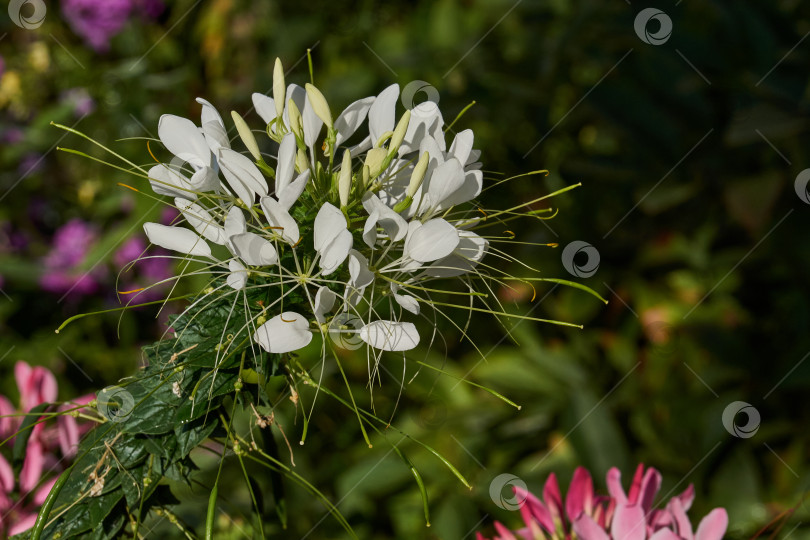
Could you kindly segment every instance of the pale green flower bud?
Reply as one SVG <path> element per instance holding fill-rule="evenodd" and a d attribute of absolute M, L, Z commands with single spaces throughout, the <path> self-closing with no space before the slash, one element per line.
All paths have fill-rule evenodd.
<path fill-rule="evenodd" d="M 332 116 L 327 102 L 323 95 L 314 85 L 307 83 L 305 87 L 308 99 L 315 113 L 324 123 L 331 130 L 333 126 Z"/>
<path fill-rule="evenodd" d="M 407 197 L 412 198 L 423 182 L 429 162 L 429 156 L 428 152 L 424 152 L 420 157 L 420 158 L 413 170 L 406 193 Z"/>
<path fill-rule="evenodd" d="M 276 58 L 274 67 L 273 80 L 273 97 L 277 118 L 280 120 L 283 116 L 286 93 L 286 87 L 284 73 L 282 64 L 279 58 Z"/>
<path fill-rule="evenodd" d="M 365 162 L 365 164 L 369 169 L 371 178 L 374 178 L 380 174 L 381 174 L 383 165 L 387 157 L 387 150 L 379 148 L 375 148 L 368 151 Z"/>
<path fill-rule="evenodd" d="M 367 165 L 363 165 L 362 170 L 362 184 L 365 189 L 368 185 L 370 181 L 370 169 Z"/>
<path fill-rule="evenodd" d="M 250 153 L 256 161 L 262 161 L 262 157 L 256 140 L 252 132 L 244 120 L 236 111 L 232 111 L 231 115 L 240 137 Z"/>
<path fill-rule="evenodd" d="M 352 175 L 351 164 L 351 156 L 349 150 L 345 150 L 343 156 L 338 185 L 338 190 L 341 207 L 343 208 L 347 207 L 351 188 Z"/>
<path fill-rule="evenodd" d="M 407 132 L 408 127 L 411 116 L 411 110 L 406 110 L 396 127 L 391 138 L 391 141 L 389 145 L 389 149 L 391 153 L 396 152 L 403 141 Z"/>
<path fill-rule="evenodd" d="M 291 131 L 298 139 L 303 139 L 303 127 L 301 114 L 297 106 L 293 100 L 289 98 L 287 105 L 288 112 Z"/>
<path fill-rule="evenodd" d="M 308 159 L 305 152 L 298 148 L 296 155 L 295 166 L 297 171 L 300 173 L 308 169 L 309 165 Z"/>

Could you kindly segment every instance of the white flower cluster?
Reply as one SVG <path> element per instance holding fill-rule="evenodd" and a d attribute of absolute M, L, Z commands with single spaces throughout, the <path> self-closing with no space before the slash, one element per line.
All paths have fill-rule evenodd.
<path fill-rule="evenodd" d="M 316 332 L 355 332 L 366 345 L 389 352 L 413 349 L 421 340 L 415 324 L 403 320 L 420 314 L 420 307 L 431 303 L 427 281 L 474 274 L 490 243 L 471 230 L 481 217 L 466 218 L 454 209 L 480 195 L 483 179 L 471 129 L 458 133 L 447 149 L 443 117 L 436 103 L 426 101 L 395 119 L 400 87 L 394 83 L 377 95 L 351 103 L 334 121 L 327 101 L 315 86 L 286 85 L 281 62 L 275 61 L 273 97 L 254 93 L 253 103 L 278 151 L 266 160 L 253 133 L 237 113 L 231 114 L 246 153 L 233 149 L 226 124 L 210 102 L 197 98 L 202 107 L 201 125 L 177 116 L 163 115 L 157 128 L 161 143 L 177 158 L 172 164 L 156 164 L 147 174 L 156 194 L 171 196 L 185 221 L 169 226 L 146 222 L 144 229 L 151 243 L 183 254 L 189 259 L 203 262 L 210 273 L 225 277 L 216 290 L 223 292 L 275 286 L 278 292 L 250 324 L 253 340 L 270 353 L 287 353 L 307 346 Z M 337 328 L 332 323 L 340 313 L 354 315 L 364 322 L 357 328 Z M 297 289 L 303 299 L 287 311 L 289 294 Z"/>

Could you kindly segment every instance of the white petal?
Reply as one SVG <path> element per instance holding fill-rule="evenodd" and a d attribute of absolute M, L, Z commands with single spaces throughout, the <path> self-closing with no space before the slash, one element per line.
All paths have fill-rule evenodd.
<path fill-rule="evenodd" d="M 322 270 L 323 276 L 328 275 L 335 271 L 346 259 L 352 246 L 353 240 L 352 234 L 348 230 L 344 228 L 320 253 L 321 258 L 319 264 Z"/>
<path fill-rule="evenodd" d="M 323 126 L 323 120 L 317 116 L 308 97 L 305 101 L 304 109 L 302 112 L 302 119 L 304 135 L 304 142 L 309 148 L 313 148 Z"/>
<path fill-rule="evenodd" d="M 219 148 L 217 155 L 219 164 L 226 179 L 241 200 L 248 205 L 252 205 L 257 193 L 261 196 L 268 195 L 267 181 L 251 159 L 238 152 L 225 148 Z"/>
<path fill-rule="evenodd" d="M 199 236 L 190 230 L 181 227 L 167 226 L 156 223 L 144 223 L 144 230 L 147 237 L 152 244 L 174 251 L 194 256 L 211 257 L 212 255 L 210 248 L 206 242 Z"/>
<path fill-rule="evenodd" d="M 258 328 L 253 339 L 264 349 L 268 352 L 276 354 L 281 354 L 301 349 L 310 343 L 313 336 L 309 329 L 309 324 L 306 318 L 296 312 L 285 312 L 274 317 Z"/>
<path fill-rule="evenodd" d="M 453 193 L 444 200 L 442 204 L 443 208 L 461 204 L 469 201 L 475 198 L 481 193 L 483 182 L 483 174 L 481 170 L 470 170 L 465 173 L 462 185 Z"/>
<path fill-rule="evenodd" d="M 459 244 L 452 254 L 448 256 L 438 260 L 429 267 L 425 269 L 425 273 L 430 276 L 437 277 L 453 277 L 465 274 L 471 272 L 484 257 L 488 248 L 489 242 L 472 231 L 462 231 L 458 231 L 459 237 Z"/>
<path fill-rule="evenodd" d="M 337 131 L 336 146 L 338 146 L 353 135 L 367 117 L 369 110 L 375 99 L 373 96 L 358 100 L 349 105 L 338 117 L 334 123 L 334 127 Z"/>
<path fill-rule="evenodd" d="M 277 197 L 280 204 L 288 211 L 298 199 L 305 189 L 309 180 L 311 171 L 307 169 L 294 180 L 285 187 L 284 191 L 280 195 L 277 191 Z"/>
<path fill-rule="evenodd" d="M 370 108 L 369 113 L 369 129 L 371 137 L 371 142 L 376 145 L 381 135 L 388 131 L 392 131 L 395 126 L 395 115 L 396 103 L 399 96 L 399 84 L 393 84 L 382 91 L 376 98 Z"/>
<path fill-rule="evenodd" d="M 255 110 L 266 124 L 272 123 L 276 116 L 276 112 L 274 100 L 270 97 L 259 93 L 252 93 L 252 100 Z"/>
<path fill-rule="evenodd" d="M 206 192 L 219 191 L 220 184 L 220 180 L 216 171 L 210 167 L 205 166 L 199 169 L 193 174 L 190 180 L 193 190 L 201 192 Z"/>
<path fill-rule="evenodd" d="M 408 224 L 406 220 L 396 212 L 385 204 L 374 194 L 368 192 L 363 198 L 363 206 L 370 214 L 376 211 L 378 215 L 377 219 L 377 223 L 384 228 L 389 238 L 396 242 L 401 240 L 406 236 Z M 368 227 L 368 220 L 366 224 Z"/>
<path fill-rule="evenodd" d="M 449 155 L 459 160 L 462 165 L 466 165 L 471 153 L 474 141 L 474 135 L 472 129 L 466 129 L 466 130 L 459 132 L 455 137 L 449 151 Z"/>
<path fill-rule="evenodd" d="M 158 134 L 161 141 L 171 153 L 196 167 L 211 166 L 211 152 L 205 138 L 196 125 L 188 119 L 173 115 L 162 115 L 159 121 Z"/>
<path fill-rule="evenodd" d="M 415 326 L 411 323 L 380 320 L 372 322 L 360 329 L 359 336 L 365 343 L 375 348 L 387 351 L 405 351 L 413 349 L 418 345 L 420 338 Z"/>
<path fill-rule="evenodd" d="M 324 314 L 332 310 L 334 306 L 337 296 L 334 292 L 325 286 L 321 286 L 317 292 L 314 301 L 314 313 L 316 318 L 319 323 L 324 323 L 325 319 Z"/>
<path fill-rule="evenodd" d="M 249 232 L 234 235 L 230 238 L 235 254 L 243 260 L 247 265 L 254 266 L 265 266 L 273 264 L 278 260 L 277 253 L 272 243 L 266 239 L 256 234 Z"/>
<path fill-rule="evenodd" d="M 226 279 L 227 284 L 232 288 L 236 290 L 240 290 L 244 288 L 246 284 L 248 275 L 246 267 L 236 259 L 229 261 L 228 265 L 230 272 Z"/>
<path fill-rule="evenodd" d="M 425 137 L 431 137 L 435 139 L 441 151 L 445 149 L 444 137 L 442 129 L 444 124 L 442 116 L 437 103 L 430 101 L 426 101 L 417 105 L 410 110 L 412 114 L 404 140 L 399 150 L 400 155 L 418 150 L 421 142 Z"/>
<path fill-rule="evenodd" d="M 459 236 L 457 230 L 444 219 L 438 218 L 429 221 L 409 232 L 404 248 L 405 254 L 415 261 L 424 263 L 437 260 L 450 254 L 459 245 Z"/>
<path fill-rule="evenodd" d="M 463 184 L 465 179 L 463 168 L 460 162 L 454 158 L 450 159 L 436 167 L 429 180 L 428 191 L 432 205 L 437 205 L 441 204 L 460 188 Z"/>
<path fill-rule="evenodd" d="M 286 99 L 288 102 L 291 98 L 302 115 L 306 101 L 306 92 L 304 88 L 295 84 L 289 84 L 286 91 Z M 290 127 L 289 114 L 287 103 L 285 104 L 283 120 L 288 129 Z"/>
<path fill-rule="evenodd" d="M 349 266 L 350 279 L 349 283 L 354 287 L 358 289 L 363 289 L 372 283 L 375 277 L 374 273 L 369 270 L 368 265 L 368 259 L 356 250 L 353 249 L 349 251 L 349 259 L 348 268 Z"/>
<path fill-rule="evenodd" d="M 165 164 L 161 164 L 151 167 L 148 173 L 150 184 L 153 190 L 156 194 L 195 199 L 197 195 L 193 193 L 194 187 L 187 178 Z"/>
<path fill-rule="evenodd" d="M 291 245 L 295 245 L 298 241 L 300 237 L 299 228 L 296 222 L 289 213 L 281 204 L 271 197 L 263 197 L 260 201 L 263 210 L 270 226 L 274 227 L 273 232 L 280 235 L 283 239 Z"/>
<path fill-rule="evenodd" d="M 379 211 L 374 209 L 370 214 L 365 223 L 362 235 L 363 240 L 370 248 L 374 248 L 377 238 L 377 223 L 379 219 Z"/>
<path fill-rule="evenodd" d="M 393 295 L 396 302 L 404 309 L 414 314 L 414 315 L 418 315 L 420 311 L 420 307 L 418 301 L 413 297 L 409 295 L 399 294 L 395 294 Z"/>
<path fill-rule="evenodd" d="M 225 235 L 223 227 L 219 225 L 207 210 L 201 206 L 186 199 L 177 197 L 175 200 L 175 204 L 190 225 L 200 234 L 208 240 L 219 245 L 224 245 L 225 241 Z"/>
<path fill-rule="evenodd" d="M 201 118 L 201 122 L 202 130 L 208 145 L 211 151 L 215 152 L 221 147 L 230 148 L 230 144 L 223 120 L 214 106 L 206 100 L 198 97 L 196 101 L 202 105 Z"/>
<path fill-rule="evenodd" d="M 287 133 L 283 138 L 280 144 L 277 159 L 275 187 L 277 198 L 282 193 L 290 182 L 295 171 L 296 146 L 295 137 L 292 133 Z"/>
<path fill-rule="evenodd" d="M 314 247 L 316 251 L 321 251 L 339 235 L 343 231 L 347 229 L 347 223 L 345 217 L 341 211 L 333 205 L 327 202 L 323 204 L 316 217 L 314 223 Z"/>
<path fill-rule="evenodd" d="M 243 211 L 238 206 L 232 206 L 227 215 L 224 222 L 224 231 L 227 238 L 247 231 L 246 222 Z"/>

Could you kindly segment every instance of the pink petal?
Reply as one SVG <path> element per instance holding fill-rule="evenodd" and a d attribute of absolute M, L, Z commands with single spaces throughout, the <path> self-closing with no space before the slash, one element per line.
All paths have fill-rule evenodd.
<path fill-rule="evenodd" d="M 638 502 L 642 507 L 646 513 L 649 513 L 652 507 L 656 495 L 660 488 L 662 478 L 660 472 L 653 468 L 648 468 L 642 481 Z"/>
<path fill-rule="evenodd" d="M 33 379 L 34 379 L 39 400 L 38 404 L 46 402 L 52 402 L 57 399 L 58 389 L 56 378 L 51 371 L 41 366 L 38 366 L 33 369 Z"/>
<path fill-rule="evenodd" d="M 75 456 L 79 440 L 79 432 L 77 423 L 75 418 L 66 414 L 57 416 L 57 426 L 58 440 L 63 456 L 71 458 Z"/>
<path fill-rule="evenodd" d="M 18 423 L 17 419 L 10 416 L 16 413 L 16 409 L 11 404 L 8 399 L 3 396 L 0 396 L 0 439 L 5 439 L 16 433 L 16 424 Z"/>
<path fill-rule="evenodd" d="M 20 488 L 21 493 L 26 494 L 30 492 L 34 489 L 41 478 L 45 460 L 44 451 L 41 444 L 36 439 L 31 438 L 28 443 L 26 455 L 19 478 Z"/>
<path fill-rule="evenodd" d="M 32 401 L 30 396 L 32 392 L 30 379 L 32 368 L 26 363 L 22 361 L 15 362 L 14 370 L 15 378 L 18 389 L 20 393 L 20 401 L 23 409 L 27 412 L 31 407 L 26 406 L 27 402 Z"/>
<path fill-rule="evenodd" d="M 9 528 L 9 535 L 12 536 L 26 531 L 32 528 L 35 524 L 37 513 L 33 512 L 24 512 L 19 514 L 14 524 Z"/>
<path fill-rule="evenodd" d="M 480 532 L 476 532 L 476 540 L 487 540 Z"/>
<path fill-rule="evenodd" d="M 644 476 L 644 464 L 639 464 L 634 474 L 633 480 L 628 494 L 628 500 L 630 504 L 637 504 Z"/>
<path fill-rule="evenodd" d="M 593 512 L 593 481 L 588 471 L 582 467 L 578 467 L 575 471 L 566 498 L 566 512 L 569 520 L 573 522 L 584 512 L 589 515 Z"/>
<path fill-rule="evenodd" d="M 670 502 L 671 512 L 677 528 L 677 534 L 682 538 L 689 540 L 693 540 L 693 536 L 692 527 L 681 502 L 679 498 L 673 498 Z"/>
<path fill-rule="evenodd" d="M 554 532 L 555 528 L 554 522 L 548 509 L 536 496 L 524 489 L 514 486 L 513 489 L 517 498 L 523 501 L 520 508 L 521 514 L 527 524 L 534 518 L 550 533 Z"/>
<path fill-rule="evenodd" d="M 649 540 L 681 540 L 680 537 L 669 529 L 665 528 L 659 530 L 652 535 Z"/>
<path fill-rule="evenodd" d="M 2 455 L 0 455 L 0 488 L 5 493 L 10 493 L 14 490 L 15 480 L 13 471 L 11 467 Z"/>
<path fill-rule="evenodd" d="M 614 500 L 618 503 L 627 503 L 627 497 L 621 484 L 621 473 L 619 469 L 613 466 L 608 472 L 606 476 L 606 481 L 609 493 Z"/>
<path fill-rule="evenodd" d="M 676 497 L 681 501 L 681 502 L 685 511 L 687 511 L 690 509 L 695 497 L 694 485 L 690 484 L 681 494 Z"/>
<path fill-rule="evenodd" d="M 36 491 L 33 498 L 34 505 L 41 506 L 44 502 L 56 482 L 60 476 L 57 476 L 44 482 Z"/>
<path fill-rule="evenodd" d="M 562 521 L 562 513 L 563 509 L 562 504 L 562 497 L 558 482 L 555 474 L 551 472 L 544 486 L 543 494 L 543 498 L 550 513 L 553 522 Z"/>
<path fill-rule="evenodd" d="M 728 518 L 726 510 L 722 508 L 716 508 L 701 520 L 695 536 L 695 540 L 722 540 L 728 525 Z"/>
<path fill-rule="evenodd" d="M 646 534 L 646 523 L 645 514 L 642 508 L 638 505 L 633 505 L 619 504 L 616 508 L 611 525 L 611 537 L 615 540 L 645 540 Z"/>
<path fill-rule="evenodd" d="M 603 528 L 598 525 L 591 517 L 586 514 L 581 514 L 573 523 L 573 530 L 579 540 L 610 540 L 610 538 Z"/>
<path fill-rule="evenodd" d="M 495 521 L 494 525 L 497 532 L 499 536 L 496 537 L 496 540 L 517 540 L 513 533 L 499 522 Z"/>

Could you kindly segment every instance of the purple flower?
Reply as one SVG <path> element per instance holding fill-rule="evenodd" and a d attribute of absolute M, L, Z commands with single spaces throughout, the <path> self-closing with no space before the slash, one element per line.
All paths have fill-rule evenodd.
<path fill-rule="evenodd" d="M 95 110 L 95 102 L 86 89 L 82 88 L 72 88 L 62 93 L 62 101 L 71 104 L 73 108 L 74 116 L 81 117 L 91 113 Z"/>
<path fill-rule="evenodd" d="M 18 172 L 21 176 L 25 177 L 40 170 L 43 162 L 43 156 L 37 152 L 26 153 L 20 161 L 18 168 Z"/>
<path fill-rule="evenodd" d="M 97 239 L 97 233 L 92 226 L 78 219 L 73 219 L 58 230 L 54 236 L 52 248 L 43 261 L 45 271 L 40 280 L 40 286 L 47 291 L 57 293 L 72 293 L 78 295 L 85 295 L 93 292 L 97 289 L 99 281 L 105 277 L 105 268 L 98 265 L 85 272 L 79 267 Z"/>
<path fill-rule="evenodd" d="M 125 301 L 133 301 L 137 303 L 155 300 L 162 296 L 162 291 L 168 283 L 154 287 L 155 284 L 172 276 L 172 259 L 164 256 L 168 253 L 163 250 L 150 252 L 148 255 L 144 255 L 147 245 L 142 236 L 134 236 L 127 240 L 115 254 L 112 261 L 118 269 L 123 269 L 131 263 L 136 262 L 121 275 L 121 279 L 124 285 L 119 294 L 125 294 Z M 138 259 L 143 255 L 143 259 Z"/>
<path fill-rule="evenodd" d="M 61 5 L 63 15 L 75 33 L 82 37 L 96 52 L 107 52 L 111 38 L 120 33 L 127 22 L 133 7 L 132 0 L 62 0 Z"/>

